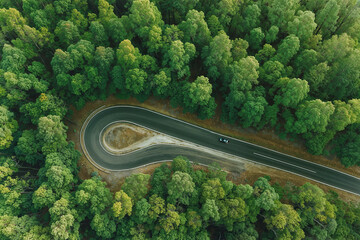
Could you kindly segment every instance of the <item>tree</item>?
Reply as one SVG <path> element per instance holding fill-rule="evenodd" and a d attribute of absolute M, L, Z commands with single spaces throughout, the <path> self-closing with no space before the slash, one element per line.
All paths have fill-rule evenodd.
<path fill-rule="evenodd" d="M 141 69 L 135 68 L 133 69 L 131 69 L 127 72 L 125 82 L 125 88 L 134 94 L 140 94 L 145 89 L 147 78 L 148 76 L 146 72 Z"/>
<path fill-rule="evenodd" d="M 15 148 L 15 152 L 17 157 L 21 160 L 31 165 L 38 165 L 43 162 L 43 157 L 40 153 L 41 149 L 41 144 L 37 141 L 36 136 L 36 131 L 34 130 L 23 130 L 22 134 L 17 143 L 17 145 Z"/>
<path fill-rule="evenodd" d="M 107 46 L 108 44 L 108 37 L 105 31 L 105 29 L 103 25 L 99 22 L 98 21 L 94 21 L 90 23 L 90 25 L 89 29 L 92 35 L 92 43 L 93 43 L 97 46 Z"/>
<path fill-rule="evenodd" d="M 13 239 L 46 239 L 51 238 L 48 228 L 42 227 L 38 220 L 33 216 L 25 215 L 20 217 L 8 215 L 0 215 L 0 237 L 6 239 L 4 238 Z"/>
<path fill-rule="evenodd" d="M 171 81 L 170 70 L 167 68 L 162 68 L 164 69 L 160 69 L 159 73 L 155 75 L 154 74 L 153 82 L 155 86 L 154 91 L 154 95 L 162 97 L 165 97 L 169 95 L 170 94 L 169 91 L 170 86 L 169 86 Z"/>
<path fill-rule="evenodd" d="M 209 29 L 211 33 L 211 36 L 215 36 L 217 35 L 219 31 L 224 30 L 223 27 L 220 22 L 217 16 L 213 15 L 211 15 L 207 20 L 207 22 L 206 20 Z"/>
<path fill-rule="evenodd" d="M 235 38 L 237 39 L 232 40 L 232 46 L 231 53 L 233 60 L 234 61 L 238 61 L 243 58 L 247 57 L 247 50 L 249 46 L 249 44 L 246 40 L 239 38 Z"/>
<path fill-rule="evenodd" d="M 54 0 L 54 5 L 56 13 L 59 15 L 61 15 L 69 11 L 69 10 L 71 6 L 71 1 L 69 0 L 56 0 L 55 2 Z"/>
<path fill-rule="evenodd" d="M 298 37 L 300 41 L 305 41 L 310 38 L 313 34 L 314 30 L 315 30 L 317 25 L 315 22 L 315 15 L 313 12 L 309 11 L 303 11 L 299 10 L 297 14 L 298 16 L 295 17 L 293 21 L 288 23 L 288 30 L 287 30 L 289 34 L 293 34 Z"/>
<path fill-rule="evenodd" d="M 87 28 L 88 26 L 88 20 L 82 13 L 77 10 L 79 9 L 72 9 L 71 16 L 69 20 L 78 28 L 80 32 L 84 32 Z"/>
<path fill-rule="evenodd" d="M 297 0 L 289 0 L 291 1 L 283 0 L 270 0 L 268 4 L 268 17 L 270 21 L 271 25 L 275 25 L 280 28 L 284 30 L 285 30 L 288 23 L 289 22 L 293 20 L 294 18 L 295 13 L 299 6 L 299 1 Z"/>
<path fill-rule="evenodd" d="M 112 208 L 114 217 L 119 220 L 120 220 L 125 217 L 125 215 L 131 216 L 132 212 L 132 208 L 133 204 L 130 197 L 123 191 L 121 190 L 115 193 L 115 203 L 114 203 Z"/>
<path fill-rule="evenodd" d="M 317 94 L 319 92 L 319 88 L 326 84 L 325 77 L 326 79 L 327 73 L 330 69 L 326 62 L 323 62 L 311 67 L 308 71 L 308 72 L 305 73 L 304 78 L 308 83 L 310 85 L 311 93 Z"/>
<path fill-rule="evenodd" d="M 148 212 L 151 207 L 151 206 L 146 199 L 142 198 L 144 199 L 142 199 L 136 203 L 134 211 L 134 216 L 135 220 L 138 224 L 142 224 L 147 222 L 151 222 L 149 220 Z"/>
<path fill-rule="evenodd" d="M 130 25 L 129 21 L 128 16 L 124 15 L 120 18 L 111 18 L 109 22 L 109 29 L 111 29 L 111 31 L 108 31 L 108 34 L 111 39 L 116 43 L 114 44 L 118 44 L 122 41 L 126 39 L 127 39 L 131 40 L 133 37 L 133 35 L 130 30 Z"/>
<path fill-rule="evenodd" d="M 353 124 L 349 126 L 348 126 L 345 132 L 341 134 L 336 135 L 333 141 L 333 142 L 335 146 L 335 150 L 337 154 L 340 158 L 343 165 L 347 167 L 351 166 L 358 165 L 360 164 L 359 158 L 360 154 L 359 148 L 357 147 L 360 142 L 359 132 L 360 132 L 359 124 Z"/>
<path fill-rule="evenodd" d="M 121 189 L 135 202 L 139 200 L 144 197 L 148 192 L 148 186 L 150 178 L 150 175 L 146 174 L 138 173 L 140 174 L 133 174 L 130 176 L 126 178 L 125 182 L 122 186 Z"/>
<path fill-rule="evenodd" d="M 299 106 L 295 114 L 296 114 L 297 119 L 294 125 L 293 131 L 297 133 L 316 132 L 320 133 L 326 131 L 326 126 L 328 125 L 330 118 L 334 111 L 334 105 L 330 102 L 324 102 L 318 99 L 314 100 L 306 101 Z"/>
<path fill-rule="evenodd" d="M 61 198 L 61 199 L 55 202 L 53 206 L 49 210 L 51 218 L 51 232 L 52 236 L 56 239 L 62 239 L 75 238 L 79 237 L 79 229 L 80 225 L 75 219 L 76 211 L 70 208 L 71 204 L 69 200 L 65 198 Z"/>
<path fill-rule="evenodd" d="M 190 174 L 192 170 L 192 166 L 187 157 L 181 156 L 176 156 L 171 163 L 171 168 L 172 172 L 176 172 L 179 171 L 184 173 L 188 173 Z"/>
<path fill-rule="evenodd" d="M 34 186 L 33 182 L 26 176 L 20 176 L 19 173 L 20 171 L 16 168 L 20 168 L 20 166 L 16 164 L 12 158 L 1 157 L 0 160 L 1 165 L 0 166 L 0 216 L 7 215 L 16 215 L 25 214 L 29 212 L 28 208 L 32 205 L 31 200 L 31 195 L 26 193 L 31 193 Z"/>
<path fill-rule="evenodd" d="M 34 92 L 39 94 L 46 91 L 48 87 L 49 83 L 43 80 L 39 80 L 35 75 L 31 74 L 21 73 L 6 72 L 1 74 L 0 81 L 3 87 L 2 90 L 2 95 L 5 97 L 2 97 L 0 102 L 6 105 L 10 108 L 20 107 L 20 105 L 26 104 L 26 98 L 32 98 L 34 94 L 36 96 Z M 43 76 L 46 77 L 46 74 Z"/>
<path fill-rule="evenodd" d="M 67 48 L 70 44 L 74 44 L 75 43 L 79 40 L 80 36 L 78 28 L 70 21 L 59 21 L 56 28 L 54 32 L 56 37 L 57 37 L 60 44 L 62 48 Z"/>
<path fill-rule="evenodd" d="M 220 74 L 224 73 L 225 69 L 232 61 L 231 56 L 231 51 L 232 45 L 231 41 L 227 35 L 224 31 L 220 31 L 213 39 L 210 43 L 209 47 L 204 48 L 203 53 L 204 64 L 208 69 L 208 74 L 211 79 L 215 80 L 219 78 Z"/>
<path fill-rule="evenodd" d="M 149 217 L 152 221 L 156 221 L 159 217 L 160 215 L 165 213 L 165 208 L 166 208 L 164 199 L 163 199 L 155 194 L 149 198 L 149 203 L 151 206 L 148 212 Z"/>
<path fill-rule="evenodd" d="M 263 81 L 272 85 L 275 84 L 278 79 L 285 76 L 285 69 L 283 64 L 278 61 L 274 61 L 270 60 L 266 62 L 259 68 L 259 79 Z"/>
<path fill-rule="evenodd" d="M 219 208 L 218 207 L 214 199 L 206 199 L 206 201 L 202 206 L 201 212 L 203 217 L 204 221 L 208 221 L 210 219 L 214 220 L 212 221 L 216 221 L 220 220 Z"/>
<path fill-rule="evenodd" d="M 165 213 L 164 213 L 163 217 L 160 218 L 159 222 L 162 229 L 167 233 L 175 229 L 179 226 L 180 222 L 180 216 L 176 210 L 175 206 L 171 204 L 168 203 L 166 209 Z"/>
<path fill-rule="evenodd" d="M 202 49 L 203 46 L 207 45 L 210 41 L 211 37 L 210 35 L 210 31 L 206 22 L 204 18 L 205 18 L 204 13 L 200 11 L 199 13 L 196 9 L 191 9 L 186 15 L 186 20 L 180 23 L 179 25 L 179 29 L 183 31 L 184 35 L 184 41 L 194 43 L 197 49 Z"/>
<path fill-rule="evenodd" d="M 104 0 L 99 0 L 98 3 L 99 19 L 102 25 L 106 27 L 109 33 L 111 30 L 112 29 L 107 27 L 110 21 L 114 19 L 117 19 L 117 16 L 114 14 L 113 9 L 114 11 L 114 6 L 111 5 L 108 1 Z"/>
<path fill-rule="evenodd" d="M 168 198 L 168 202 L 175 204 L 178 202 L 185 205 L 189 205 L 190 203 L 190 198 L 193 193 L 195 190 L 195 185 L 190 175 L 187 173 L 176 171 L 172 176 L 170 181 L 167 186 L 168 188 L 168 192 L 169 196 Z"/>
<path fill-rule="evenodd" d="M 46 155 L 45 164 L 45 169 L 47 170 L 53 166 L 63 166 L 67 168 L 75 175 L 77 174 L 78 170 L 77 162 L 81 156 L 79 152 L 74 148 L 75 144 L 73 142 L 69 142 L 66 146 L 59 151 Z M 76 178 L 74 180 L 76 183 Z"/>
<path fill-rule="evenodd" d="M 266 100 L 263 96 L 256 93 L 248 92 L 246 95 L 243 106 L 242 106 L 240 112 L 239 110 L 238 115 L 240 119 L 240 121 L 244 128 L 245 128 L 259 124 L 264 113 L 267 105 L 267 101 Z"/>
<path fill-rule="evenodd" d="M 240 59 L 240 61 L 236 62 L 234 62 L 230 65 L 226 74 L 225 75 L 225 84 L 233 91 L 244 91 L 249 90 L 253 87 L 252 86 L 258 83 L 258 72 L 259 64 L 256 59 L 252 56 L 248 56 L 248 57 Z"/>
<path fill-rule="evenodd" d="M 189 93 L 184 95 L 184 108 L 186 111 L 195 112 L 200 108 L 205 107 L 211 107 L 210 115 L 208 117 L 214 116 L 213 115 L 215 111 L 216 105 L 214 106 L 209 104 L 210 102 L 212 90 L 212 86 L 209 82 L 208 78 L 207 78 L 203 76 L 199 76 L 195 81 L 191 83 L 187 83 L 184 87 L 187 91 Z"/>
<path fill-rule="evenodd" d="M 268 44 L 272 43 L 277 40 L 279 29 L 277 26 L 273 25 L 272 25 L 266 34 L 266 35 L 265 39 Z"/>
<path fill-rule="evenodd" d="M 252 29 L 256 29 L 259 26 L 260 22 L 261 10 L 257 4 L 250 4 L 246 6 L 243 13 L 243 17 L 242 19 L 239 27 L 243 33 L 247 33 L 251 31 Z"/>
<path fill-rule="evenodd" d="M 270 90 L 270 94 L 275 96 L 274 97 L 274 101 L 276 104 L 280 104 L 286 107 L 290 107 L 294 108 L 304 99 L 305 99 L 310 89 L 308 84 L 306 80 L 302 80 L 298 78 L 291 78 L 293 79 L 285 78 L 280 78 L 274 85 Z"/>
<path fill-rule="evenodd" d="M 228 231 L 232 231 L 233 229 L 233 224 L 236 222 L 241 222 L 245 220 L 245 216 L 246 212 L 245 203 L 241 198 L 238 198 L 234 199 L 227 199 L 219 201 L 218 206 L 219 204 L 219 211 L 220 217 L 222 220 L 225 226 Z"/>
<path fill-rule="evenodd" d="M 213 7 L 208 14 L 212 13 L 217 16 L 221 25 L 227 28 L 229 27 L 231 22 L 235 15 L 240 9 L 240 3 L 236 1 L 230 0 L 219 0 Z"/>
<path fill-rule="evenodd" d="M 333 104 L 335 109 L 333 114 L 332 114 L 329 122 L 328 129 L 332 130 L 333 131 L 343 131 L 347 125 L 349 125 L 352 121 L 351 117 L 352 113 L 351 105 L 341 101 L 337 100 L 335 100 Z"/>
<path fill-rule="evenodd" d="M 7 44 L 4 44 L 3 48 L 2 49 L 2 59 L 0 65 L 1 69 L 5 71 L 15 72 L 13 73 L 21 72 L 26 65 L 25 64 L 27 59 L 26 58 L 22 50 Z"/>
<path fill-rule="evenodd" d="M 256 60 L 260 63 L 258 64 L 263 64 L 263 63 L 268 61 L 275 55 L 276 51 L 270 44 L 264 44 L 262 49 L 260 51 L 259 50 L 255 56 Z"/>
<path fill-rule="evenodd" d="M 270 216 L 268 216 L 265 220 L 268 230 L 272 230 L 276 233 L 276 237 L 280 239 L 285 238 L 295 239 L 299 240 L 304 238 L 305 234 L 301 228 L 300 223 L 301 220 L 299 214 L 295 211 L 291 205 L 285 204 L 281 204 Z"/>
<path fill-rule="evenodd" d="M 292 34 L 291 34 L 285 38 L 280 44 L 276 54 L 273 59 L 273 60 L 278 61 L 285 65 L 287 64 L 298 51 L 300 47 L 300 42 L 298 37 Z"/>
<path fill-rule="evenodd" d="M 108 47 L 106 48 L 102 46 L 100 46 L 96 48 L 95 52 L 94 61 L 94 65 L 98 68 L 99 72 L 99 75 L 106 79 L 107 80 L 109 80 L 109 73 L 111 69 L 111 67 L 114 61 L 114 51 L 112 48 Z"/>
<path fill-rule="evenodd" d="M 34 205 L 35 209 L 40 209 L 44 207 L 49 207 L 53 205 L 56 200 L 55 197 L 55 195 L 51 188 L 47 183 L 43 183 L 36 191 L 35 190 L 32 197 L 32 201 Z"/>
<path fill-rule="evenodd" d="M 265 35 L 260 27 L 259 27 L 251 30 L 250 33 L 248 40 L 250 46 L 253 50 L 257 50 L 261 49 L 263 41 L 265 37 Z"/>
<path fill-rule="evenodd" d="M 20 107 L 20 112 L 22 112 L 24 116 L 25 119 L 30 118 L 31 122 L 34 124 L 38 124 L 40 117 L 43 117 L 49 115 L 54 115 L 59 116 L 61 120 L 65 115 L 67 112 L 67 110 L 63 101 L 57 97 L 51 94 L 49 94 L 41 93 L 38 98 L 37 98 L 35 103 L 31 102 L 27 103 Z M 28 122 L 28 119 L 27 121 L 24 122 Z"/>
<path fill-rule="evenodd" d="M 210 179 L 202 185 L 202 202 L 206 202 L 208 200 L 206 199 L 212 200 L 216 200 L 223 199 L 225 196 L 225 192 L 218 178 L 214 178 L 216 179 Z"/>
<path fill-rule="evenodd" d="M 8 110 L 5 106 L 0 105 L 0 150 L 6 149 L 9 148 L 13 140 L 13 133 L 17 132 L 18 127 L 18 123 L 17 122 L 14 118 L 14 114 Z"/>
<path fill-rule="evenodd" d="M 323 42 L 323 45 L 319 49 L 319 56 L 320 60 L 326 62 L 329 67 L 330 67 L 325 77 L 323 86 L 320 92 L 324 99 L 331 99 L 346 100 L 359 97 L 358 92 L 360 88 L 359 83 L 357 80 L 360 73 L 358 66 L 360 55 L 360 51 L 354 49 L 355 43 L 353 39 L 346 34 L 343 34 L 339 36 L 335 35 L 331 38 Z"/>
<path fill-rule="evenodd" d="M 252 85 L 258 83 L 258 74 L 257 70 L 259 65 L 255 58 L 251 56 L 242 59 L 241 60 L 230 65 L 224 77 L 224 85 L 229 87 L 230 91 L 230 94 L 227 94 L 225 104 L 223 107 L 223 111 L 226 115 L 227 120 L 234 123 L 238 117 L 239 109 L 244 104 L 246 96 L 244 92 L 249 91 L 252 87 Z"/>
<path fill-rule="evenodd" d="M 135 33 L 141 38 L 146 41 L 149 39 L 149 33 L 153 25 L 157 26 L 162 27 L 163 23 L 160 12 L 157 8 L 154 3 L 147 0 L 134 0 L 130 8 L 129 20 L 132 28 Z"/>
<path fill-rule="evenodd" d="M 315 50 L 311 49 L 306 49 L 302 51 L 301 51 L 295 59 L 295 60 L 293 65 L 295 70 L 295 74 L 298 76 L 302 76 L 303 75 L 301 74 L 308 73 L 311 68 L 318 63 L 318 54 Z"/>
<path fill-rule="evenodd" d="M 297 189 L 294 194 L 290 196 L 290 200 L 295 204 L 295 209 L 299 209 L 301 220 L 301 226 L 306 230 L 307 230 L 306 226 L 310 227 L 310 229 L 317 226 L 321 226 L 323 227 L 330 222 L 330 219 L 335 219 L 336 208 L 333 204 L 329 203 L 325 196 L 325 193 L 318 187 L 309 183 L 305 183 L 305 184 Z"/>
<path fill-rule="evenodd" d="M 187 224 L 190 229 L 195 232 L 198 232 L 202 227 L 202 220 L 201 216 L 198 212 L 189 210 L 187 212 L 187 217 L 186 215 L 187 220 Z"/>
<path fill-rule="evenodd" d="M 148 40 L 146 43 L 148 50 L 149 53 L 158 53 L 163 48 L 162 33 L 162 28 L 156 25 L 153 25 L 149 33 Z"/>
<path fill-rule="evenodd" d="M 66 190 L 71 189 L 71 184 L 73 184 L 73 176 L 70 170 L 64 166 L 52 166 L 47 170 L 46 175 L 48 179 L 48 183 L 50 187 L 52 187 L 53 190 L 58 191 L 62 191 Z"/>
<path fill-rule="evenodd" d="M 91 222 L 90 225 L 93 230 L 95 230 L 97 236 L 101 238 L 111 238 L 116 230 L 116 226 L 115 221 L 114 221 L 109 213 L 102 214 L 96 213 Z"/>
<path fill-rule="evenodd" d="M 154 172 L 150 181 L 151 187 L 149 195 L 153 195 L 155 194 L 159 196 L 164 198 L 167 192 L 166 185 L 166 184 L 170 179 L 171 171 L 167 165 L 166 164 L 162 164 L 160 167 L 156 168 Z M 182 159 L 179 157 L 177 157 L 173 160 L 178 159 Z"/>
<path fill-rule="evenodd" d="M 55 115 L 49 115 L 45 117 L 41 117 L 39 120 L 38 127 L 38 136 L 40 140 L 43 144 L 42 151 L 43 153 L 47 154 L 58 151 L 67 145 L 66 137 L 66 133 L 67 127 L 60 121 L 60 117 Z"/>
<path fill-rule="evenodd" d="M 57 49 L 54 54 L 54 56 L 51 62 L 52 68 L 54 72 L 56 75 L 60 75 L 61 73 L 65 73 L 71 70 L 73 70 L 75 64 L 69 53 L 60 49 Z M 58 84 L 61 85 L 63 84 Z"/>
<path fill-rule="evenodd" d="M 279 199 L 279 195 L 276 193 L 275 189 L 271 186 L 266 178 L 262 177 L 260 177 L 254 184 L 254 191 L 253 193 L 256 197 L 255 202 L 255 206 L 258 208 L 264 209 L 264 210 L 268 211 L 275 208 L 277 204 Z"/>
<path fill-rule="evenodd" d="M 98 177 L 93 177 L 84 181 L 79 185 L 77 190 L 75 193 L 75 201 L 77 205 L 79 216 L 78 218 L 80 222 L 86 217 L 90 217 L 97 215 L 95 219 L 93 224 L 96 224 L 101 221 L 101 217 L 99 214 L 103 213 L 105 209 L 109 209 L 113 203 L 113 198 L 111 193 L 109 189 L 105 187 L 106 183 L 101 181 Z M 103 221 L 104 222 L 110 218 L 106 216 L 108 218 Z"/>
<path fill-rule="evenodd" d="M 231 240 L 255 240 L 259 238 L 259 235 L 255 228 L 254 224 L 252 224 L 248 222 L 242 222 L 240 223 L 235 223 L 233 227 L 233 231 L 229 232 L 225 232 L 225 238 Z"/>
<path fill-rule="evenodd" d="M 119 65 L 124 72 L 125 73 L 130 69 L 138 67 L 140 60 L 140 56 L 139 50 L 132 45 L 131 41 L 126 39 L 121 42 L 116 52 L 117 60 L 118 65 Z"/>
<path fill-rule="evenodd" d="M 196 50 L 194 45 L 190 43 L 186 43 L 184 44 L 179 40 L 177 40 L 172 42 L 168 50 L 165 54 L 163 58 L 163 66 L 168 66 L 172 73 L 176 76 L 175 79 L 180 79 L 186 77 L 186 78 L 190 76 L 190 70 L 189 65 L 190 61 L 194 58 Z"/>
<path fill-rule="evenodd" d="M 329 0 L 325 5 L 319 12 L 316 17 L 316 21 L 317 25 L 316 32 L 317 33 L 321 32 L 324 36 L 331 34 L 335 29 L 335 25 L 338 19 L 338 15 L 340 8 L 336 0 Z"/>

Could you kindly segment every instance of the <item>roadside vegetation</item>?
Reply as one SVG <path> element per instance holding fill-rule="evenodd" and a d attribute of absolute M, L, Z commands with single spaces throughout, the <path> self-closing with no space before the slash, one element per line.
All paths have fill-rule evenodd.
<path fill-rule="evenodd" d="M 174 107 L 182 106 L 185 112 L 195 113 L 202 119 L 214 117 L 217 103 L 221 104 L 222 121 L 259 130 L 265 128 L 275 129 L 279 135 L 304 140 L 311 154 L 337 154 L 344 166 L 360 165 L 360 51 L 358 42 L 360 37 L 360 9 L 357 0 L 265 0 L 255 1 L 215 0 L 153 0 L 0 0 L 0 229 L 0 239 L 30 239 L 127 238 L 142 239 L 151 237 L 160 239 L 216 236 L 228 239 L 256 239 L 258 235 L 265 239 L 298 239 L 315 236 L 319 239 L 359 239 L 360 225 L 358 207 L 344 203 L 331 194 L 325 194 L 315 186 L 307 185 L 284 189 L 278 186 L 271 187 L 263 177 L 252 186 L 235 186 L 226 180 L 220 170 L 205 172 L 163 167 L 152 175 L 134 175 L 127 179 L 120 192 L 112 194 L 95 174 L 93 178 L 83 181 L 79 179 L 77 162 L 80 155 L 72 143 L 67 141 L 67 127 L 62 121 L 71 118 L 70 104 L 81 110 L 86 102 L 107 98 L 111 93 L 122 99 L 132 96 L 143 102 L 150 96 L 169 99 Z M 183 180 L 187 185 L 175 184 Z"/>

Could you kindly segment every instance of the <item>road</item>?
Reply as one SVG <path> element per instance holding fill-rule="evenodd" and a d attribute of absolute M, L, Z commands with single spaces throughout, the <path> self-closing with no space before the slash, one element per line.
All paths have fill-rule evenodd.
<path fill-rule="evenodd" d="M 171 145 L 156 145 L 131 153 L 123 155 L 113 155 L 104 150 L 100 143 L 100 135 L 103 129 L 108 125 L 114 122 L 129 122 L 166 134 L 170 136 L 223 152 L 241 157 L 256 163 L 272 167 L 296 174 L 315 181 L 359 195 L 360 195 L 360 178 L 355 177 L 327 167 L 294 157 L 259 146 L 229 137 L 230 141 L 227 145 L 218 141 L 218 139 L 222 135 L 177 119 L 139 107 L 125 106 L 114 106 L 99 111 L 88 119 L 82 129 L 83 134 L 81 134 L 84 148 L 88 156 L 101 167 L 112 170 L 118 170 L 134 168 L 157 161 L 170 160 L 179 155 L 187 156 L 191 160 L 204 164 L 208 164 L 212 162 L 212 156 L 208 153 L 189 148 Z"/>

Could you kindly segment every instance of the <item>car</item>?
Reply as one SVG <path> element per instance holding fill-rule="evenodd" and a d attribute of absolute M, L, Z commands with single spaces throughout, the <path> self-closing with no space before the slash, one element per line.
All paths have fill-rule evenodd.
<path fill-rule="evenodd" d="M 220 142 L 228 144 L 229 142 L 229 140 L 225 138 L 221 137 L 219 139 Z"/>

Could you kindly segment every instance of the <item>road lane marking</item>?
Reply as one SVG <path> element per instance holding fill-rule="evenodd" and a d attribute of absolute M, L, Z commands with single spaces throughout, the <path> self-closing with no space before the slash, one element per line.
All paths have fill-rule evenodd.
<path fill-rule="evenodd" d="M 106 170 L 113 171 L 126 171 L 126 169 L 120 170 L 115 170 L 109 169 L 102 167 L 92 159 L 87 150 L 86 144 L 84 144 L 84 133 L 87 126 L 93 117 L 102 112 L 112 108 L 136 108 L 145 111 L 151 112 L 176 121 L 198 128 L 203 129 L 203 130 L 214 134 L 221 135 L 221 134 L 187 122 L 155 111 L 140 107 L 136 106 L 124 105 L 119 105 L 115 106 L 107 107 L 103 105 L 88 115 L 81 128 L 80 141 L 82 149 L 85 154 L 92 164 L 97 168 L 102 171 Z M 232 138 L 234 137 L 226 136 L 229 138 L 239 142 L 243 142 L 245 144 L 251 145 L 265 149 L 274 152 L 296 159 L 307 162 L 311 164 L 317 165 L 323 168 L 326 168 L 330 170 L 335 171 L 348 176 L 356 179 L 360 179 L 360 178 L 344 172 L 313 162 L 293 156 L 271 149 L 251 143 L 238 139 Z M 347 192 L 360 196 L 360 194 L 332 185 L 323 182 L 312 178 L 311 177 L 302 175 L 298 173 L 287 171 L 289 170 L 282 169 L 259 162 L 253 161 L 249 159 L 246 159 L 247 161 L 262 165 L 276 169 L 293 174 L 309 179 L 328 186 Z M 308 171 L 312 171 L 307 169 L 306 169 Z M 233 155 L 228 153 L 226 154 Z M 295 167 L 302 168 L 297 166 Z"/>
<path fill-rule="evenodd" d="M 105 109 L 104 110 L 108 109 L 109 108 L 125 107 L 130 108 L 135 108 L 143 110 L 157 114 L 186 124 L 194 127 L 199 128 L 212 133 L 214 134 L 221 135 L 225 136 L 236 141 L 242 142 L 249 145 L 254 145 L 252 146 L 258 147 L 274 152 L 278 153 L 282 155 L 286 155 L 286 156 L 313 164 L 341 173 L 360 180 L 360 178 L 350 174 L 340 171 L 336 169 L 332 168 L 304 159 L 300 158 L 284 153 L 259 145 L 254 144 L 249 142 L 229 136 L 207 129 L 198 125 L 193 124 L 177 118 L 161 113 L 152 110 L 137 106 L 125 105 L 115 105 L 117 106 L 112 106 Z"/>
<path fill-rule="evenodd" d="M 284 162 L 280 160 L 264 155 L 257 153 L 253 152 L 254 155 L 256 155 L 270 159 L 286 164 L 302 169 L 313 173 L 317 173 L 315 171 L 307 169 L 308 168 L 304 168 L 290 163 Z"/>

